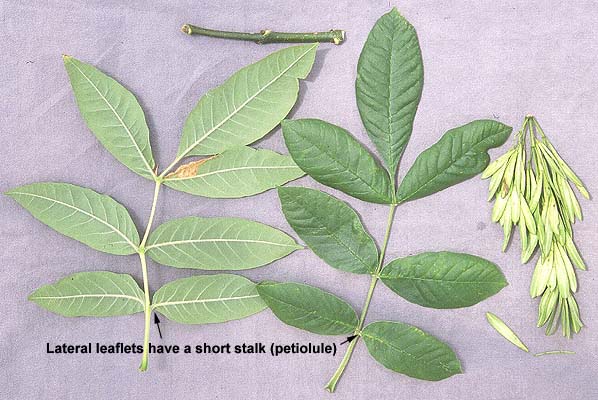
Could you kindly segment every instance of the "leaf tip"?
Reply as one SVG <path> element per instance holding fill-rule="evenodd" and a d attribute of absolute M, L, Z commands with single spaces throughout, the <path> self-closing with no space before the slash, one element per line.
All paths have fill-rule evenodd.
<path fill-rule="evenodd" d="M 295 251 L 302 250 L 308 249 L 306 248 L 308 247 L 298 244 L 297 242 L 295 245 Z"/>
<path fill-rule="evenodd" d="M 38 288 L 32 292 L 27 296 L 27 300 L 33 302 L 37 304 L 37 302 L 36 300 L 38 299 L 37 295 L 41 288 Z"/>
<path fill-rule="evenodd" d="M 10 189 L 4 192 L 3 193 L 3 194 L 12 198 L 14 194 L 15 193 L 13 193 L 15 189 Z"/>
<path fill-rule="evenodd" d="M 456 360 L 456 366 L 455 364 L 454 368 L 450 371 L 453 372 L 453 375 L 465 374 L 464 373 L 463 367 L 459 359 Z"/>
<path fill-rule="evenodd" d="M 412 30 L 414 30 L 414 28 L 410 22 L 401 13 L 397 8 L 395 5 L 388 13 L 384 14 L 393 18 L 398 18 L 398 22 L 402 23 Z"/>
<path fill-rule="evenodd" d="M 395 13 L 400 15 L 400 13 L 397 8 L 396 6 L 393 6 L 391 10 L 390 9 L 389 13 Z"/>
<path fill-rule="evenodd" d="M 276 189 L 280 200 L 282 200 L 282 198 L 290 194 L 294 189 L 294 187 L 290 186 L 291 187 L 279 186 Z"/>
<path fill-rule="evenodd" d="M 283 119 L 280 124 L 284 132 L 285 127 L 289 127 L 293 122 L 293 120 L 284 118 L 286 119 Z"/>
<path fill-rule="evenodd" d="M 261 291 L 265 288 L 271 286 L 275 285 L 279 282 L 274 281 L 267 280 L 259 282 L 255 285 L 256 289 L 260 295 L 261 297 L 262 295 Z"/>

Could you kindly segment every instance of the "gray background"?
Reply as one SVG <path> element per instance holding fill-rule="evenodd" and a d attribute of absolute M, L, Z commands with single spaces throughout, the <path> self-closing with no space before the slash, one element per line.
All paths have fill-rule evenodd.
<path fill-rule="evenodd" d="M 321 45 L 311 77 L 301 84 L 301 96 L 292 117 L 318 117 L 343 126 L 369 147 L 371 143 L 363 131 L 355 104 L 354 83 L 358 55 L 371 25 L 394 4 L 417 27 L 425 65 L 425 86 L 412 137 L 403 160 L 403 172 L 421 150 L 435 142 L 445 130 L 477 118 L 494 118 L 519 128 L 525 113 L 535 113 L 559 150 L 593 193 L 598 191 L 596 178 L 598 61 L 597 34 L 598 8 L 593 1 L 327 1 L 224 0 L 175 2 L 159 1 L 88 1 L 0 2 L 0 113 L 1 191 L 30 182 L 53 180 L 80 184 L 110 195 L 127 207 L 140 227 L 146 223 L 153 184 L 133 174 L 109 155 L 85 126 L 77 111 L 60 55 L 69 53 L 106 71 L 135 93 L 145 110 L 157 163 L 164 166 L 173 159 L 184 120 L 199 97 L 238 69 L 281 47 L 185 36 L 178 29 L 185 22 L 249 31 L 267 28 L 292 31 L 346 28 L 349 40 L 341 46 Z M 487 183 L 476 178 L 440 193 L 399 208 L 389 248 L 389 258 L 427 250 L 465 251 L 497 261 L 511 283 L 500 294 L 474 307 L 458 310 L 429 310 L 410 304 L 379 285 L 367 319 L 391 319 L 415 324 L 451 344 L 462 361 L 466 373 L 438 383 L 421 382 L 386 370 L 372 360 L 361 342 L 334 398 L 471 399 L 589 399 L 598 397 L 596 272 L 598 203 L 582 200 L 585 222 L 575 225 L 576 240 L 590 268 L 580 274 L 579 302 L 586 328 L 570 342 L 559 336 L 547 337 L 535 325 L 537 301 L 529 299 L 528 287 L 533 265 L 520 266 L 517 240 L 507 254 L 500 254 L 501 229 L 489 221 L 491 205 L 486 202 Z M 105 319 L 66 319 L 43 310 L 25 300 L 28 292 L 76 271 L 104 269 L 141 276 L 137 259 L 100 253 L 48 229 L 5 196 L 0 196 L 0 294 L 0 397 L 24 399 L 196 398 L 333 398 L 321 389 L 342 357 L 318 356 L 151 356 L 149 373 L 137 373 L 139 356 L 90 355 L 66 356 L 45 354 L 45 343 L 141 342 L 143 315 Z M 213 326 L 185 326 L 163 321 L 164 343 L 317 342 L 339 340 L 309 334 L 283 325 L 267 311 L 244 320 Z M 159 202 L 157 223 L 186 215 L 246 217 L 292 232 L 282 216 L 275 191 L 240 200 L 209 200 L 165 189 Z M 244 273 L 248 278 L 305 281 L 338 294 L 360 309 L 370 279 L 331 269 L 309 251 L 301 251 L 269 266 Z M 576 355 L 535 358 L 506 343 L 484 322 L 487 309 L 499 314 L 517 331 L 533 352 L 562 348 L 577 351 Z M 350 203 L 360 212 L 369 231 L 378 239 L 383 235 L 386 208 L 350 199 Z M 195 273 L 149 264 L 152 290 L 171 280 Z M 256 145 L 285 152 L 279 129 Z M 293 184 L 322 188 L 308 177 Z"/>

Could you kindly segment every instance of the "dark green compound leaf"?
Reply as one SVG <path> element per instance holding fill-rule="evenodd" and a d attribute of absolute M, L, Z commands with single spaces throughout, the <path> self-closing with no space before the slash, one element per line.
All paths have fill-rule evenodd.
<path fill-rule="evenodd" d="M 376 269 L 378 258 L 378 251 L 375 243 L 371 236 L 366 232 L 356 212 L 347 204 L 321 191 L 299 187 L 278 188 L 278 192 L 284 215 L 291 226 L 303 241 L 321 258 L 332 267 L 349 272 L 364 274 L 371 273 Z"/>
<path fill-rule="evenodd" d="M 106 271 L 96 271 L 94 272 L 82 272 L 73 274 L 64 278 L 53 284 L 43 286 L 32 293 L 27 299 L 52 312 L 67 317 L 76 317 L 87 316 L 102 317 L 126 315 L 142 312 L 144 308 L 144 294 L 135 281 L 130 275 L 113 273 Z"/>
<path fill-rule="evenodd" d="M 281 321 L 287 324 L 313 333 L 325 335 L 345 335 L 354 332 L 358 324 L 357 315 L 351 306 L 343 300 L 325 291 L 308 285 L 295 283 L 260 282 L 257 286 L 257 291 L 268 306 Z"/>
<path fill-rule="evenodd" d="M 491 160 L 487 152 L 491 148 L 497 147 L 505 143 L 513 128 L 496 121 L 490 120 L 477 120 L 450 130 L 436 143 L 421 153 L 405 176 L 398 190 L 397 197 L 398 202 L 405 202 L 421 198 L 440 191 L 451 186 L 464 181 L 482 172 Z"/>
<path fill-rule="evenodd" d="M 370 354 L 374 359 L 387 368 L 395 372 L 401 373 L 414 378 L 431 381 L 439 381 L 454 375 L 462 373 L 461 364 L 454 352 L 448 345 L 431 335 L 414 326 L 399 322 L 379 321 L 367 325 L 362 332 L 362 336 Z"/>
<path fill-rule="evenodd" d="M 444 252 L 430 252 L 393 260 L 381 271 L 381 279 L 384 284 L 400 296 L 413 303 L 427 307 L 443 309 L 466 307 L 473 305 L 497 293 L 508 284 L 505 277 L 496 265 L 489 261 L 482 258 L 467 254 Z"/>
<path fill-rule="evenodd" d="M 413 27 L 395 8 L 380 18 L 372 29 L 360 55 L 357 69 L 356 94 L 358 108 L 364 125 L 368 134 L 374 143 L 391 174 L 394 178 L 402 154 L 412 133 L 413 123 L 423 88 L 423 62 L 416 32 Z"/>
<path fill-rule="evenodd" d="M 325 185 L 342 191 L 355 198 L 374 203 L 389 204 L 393 202 L 392 190 L 389 175 L 379 164 L 363 145 L 362 145 L 345 130 L 337 126 L 318 119 L 302 119 L 300 120 L 283 120 L 282 126 L 283 133 L 288 150 L 298 166 L 315 180 Z"/>

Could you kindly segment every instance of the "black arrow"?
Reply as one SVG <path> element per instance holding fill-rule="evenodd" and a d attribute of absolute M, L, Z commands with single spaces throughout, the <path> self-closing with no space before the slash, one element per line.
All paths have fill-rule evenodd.
<path fill-rule="evenodd" d="M 154 313 L 154 322 L 157 326 L 159 333 L 160 339 L 162 339 L 162 335 L 160 327 L 160 320 L 157 315 L 158 314 Z"/>
<path fill-rule="evenodd" d="M 339 344 L 343 345 L 343 344 L 352 342 L 357 336 L 358 335 L 351 335 L 353 336 L 348 336 L 345 341 Z"/>

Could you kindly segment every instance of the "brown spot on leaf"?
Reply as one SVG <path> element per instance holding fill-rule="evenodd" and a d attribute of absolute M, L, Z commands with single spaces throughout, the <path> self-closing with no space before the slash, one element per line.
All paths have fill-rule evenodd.
<path fill-rule="evenodd" d="M 215 157 L 216 156 L 214 156 L 207 158 L 190 162 L 186 164 L 180 166 L 173 172 L 167 175 L 166 174 L 166 179 L 173 178 L 183 179 L 187 178 L 191 178 L 197 175 L 199 168 L 202 164 Z"/>

